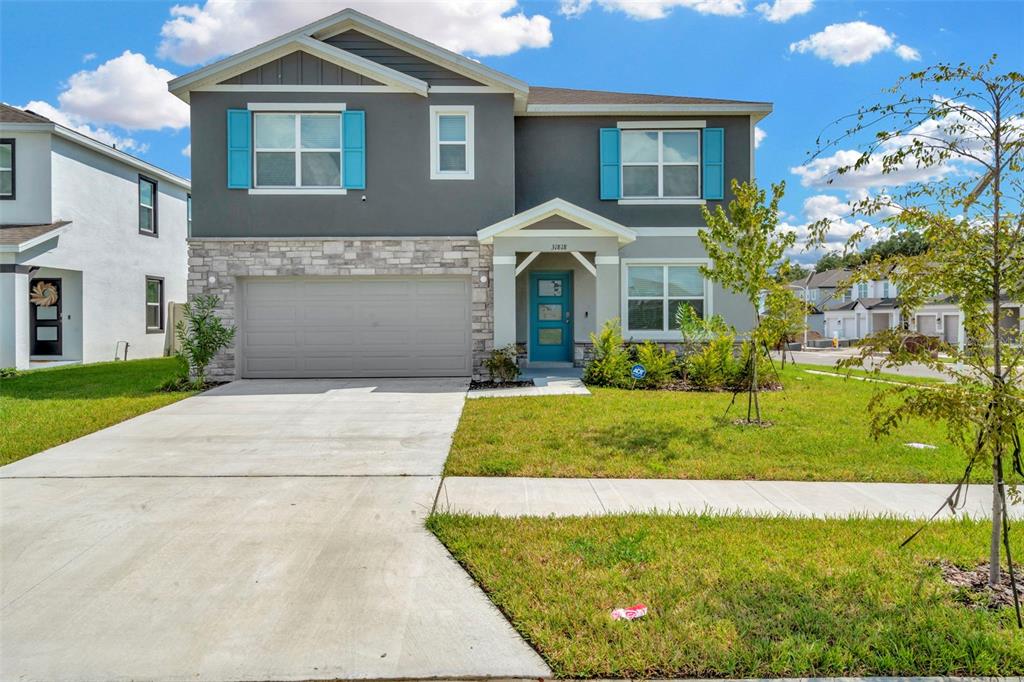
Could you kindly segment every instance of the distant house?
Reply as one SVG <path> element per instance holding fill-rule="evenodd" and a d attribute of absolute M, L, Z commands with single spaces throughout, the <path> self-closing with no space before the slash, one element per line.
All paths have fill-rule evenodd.
<path fill-rule="evenodd" d="M 791 282 L 787 285 L 797 296 L 811 307 L 811 311 L 806 318 L 809 330 L 825 336 L 825 317 L 824 312 L 841 306 L 850 300 L 848 291 L 844 292 L 840 287 L 841 283 L 853 275 L 853 271 L 846 269 L 833 269 L 815 273 Z"/>
<path fill-rule="evenodd" d="M 168 344 L 168 304 L 185 301 L 190 183 L 186 180 L 29 111 L 0 104 L 0 367 L 26 368 L 48 362 L 97 362 L 121 357 L 136 358 L 162 355 Z"/>
<path fill-rule="evenodd" d="M 841 340 L 856 340 L 872 334 L 899 326 L 900 316 L 897 286 L 887 278 L 856 283 L 849 287 L 838 291 L 838 296 L 833 305 L 823 311 L 823 335 L 829 338 L 837 338 Z M 847 270 L 840 282 L 848 278 L 853 274 Z"/>

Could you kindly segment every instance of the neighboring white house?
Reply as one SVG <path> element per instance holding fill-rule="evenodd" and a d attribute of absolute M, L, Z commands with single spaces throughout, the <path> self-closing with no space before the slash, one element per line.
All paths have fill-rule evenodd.
<path fill-rule="evenodd" d="M 0 367 L 27 368 L 45 362 L 99 362 L 121 357 L 135 358 L 161 356 L 169 345 L 168 308 L 171 303 L 186 301 L 187 245 L 190 182 L 31 112 L 0 104 Z"/>
<path fill-rule="evenodd" d="M 823 335 L 829 338 L 837 338 L 841 340 L 856 340 L 875 333 L 899 326 L 901 322 L 900 312 L 897 299 L 898 293 L 896 285 L 888 279 L 881 279 L 855 283 L 849 288 L 841 291 L 836 298 L 838 305 L 823 312 Z"/>

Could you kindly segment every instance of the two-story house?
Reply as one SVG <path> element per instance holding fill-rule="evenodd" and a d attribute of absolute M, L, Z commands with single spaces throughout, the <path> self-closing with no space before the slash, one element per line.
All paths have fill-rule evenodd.
<path fill-rule="evenodd" d="M 607 320 L 620 317 L 627 338 L 678 342 L 674 311 L 685 302 L 704 315 L 719 314 L 742 331 L 750 328 L 754 312 L 743 299 L 704 279 L 698 267 L 707 260 L 696 233 L 702 225 L 700 209 L 730 200 L 730 180 L 749 180 L 754 164 L 754 125 L 771 111 L 770 103 L 535 87 L 349 9 L 172 80 L 169 90 L 191 104 L 194 219 L 190 243 L 189 295 L 212 293 L 221 297 L 224 317 L 239 327 L 236 347 L 218 357 L 212 372 L 221 377 L 467 376 L 476 373 L 491 348 L 521 343 L 529 363 L 579 363 L 591 334 Z"/>
<path fill-rule="evenodd" d="M 32 112 L 0 104 L 0 367 L 25 368 L 47 362 L 91 362 L 162 355 L 168 346 L 167 312 L 169 303 L 186 301 L 188 181 Z"/>
<path fill-rule="evenodd" d="M 882 331 L 900 326 L 902 320 L 899 307 L 897 286 L 888 278 L 854 282 L 851 286 L 839 288 L 834 296 L 837 304 L 823 310 L 823 335 L 829 338 L 836 338 L 844 340 L 856 340 Z M 845 271 L 847 276 L 842 279 L 849 279 L 853 274 L 849 271 Z"/>

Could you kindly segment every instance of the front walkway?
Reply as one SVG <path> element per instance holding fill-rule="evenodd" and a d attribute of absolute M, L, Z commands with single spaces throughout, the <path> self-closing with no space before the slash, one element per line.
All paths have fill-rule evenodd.
<path fill-rule="evenodd" d="M 519 516 L 567 516 L 629 513 L 633 512 L 741 514 L 752 515 L 787 515 L 798 517 L 898 516 L 908 518 L 928 518 L 940 508 L 954 486 L 950 484 L 676 480 L 664 479 L 608 479 L 445 477 L 435 509 L 441 512 Z M 960 512 L 979 519 L 991 515 L 991 485 L 977 484 L 968 489 L 966 503 Z M 1010 505 L 1013 516 L 1024 516 L 1024 504 Z M 951 518 L 951 512 L 944 509 L 939 518 Z"/>
<path fill-rule="evenodd" d="M 94 680 L 204 681 L 499 677 L 544 677 L 551 671 L 423 525 L 440 483 L 440 471 L 462 408 L 466 386 L 463 380 L 301 381 L 238 381 L 0 468 L 0 680 L 63 682 Z"/>

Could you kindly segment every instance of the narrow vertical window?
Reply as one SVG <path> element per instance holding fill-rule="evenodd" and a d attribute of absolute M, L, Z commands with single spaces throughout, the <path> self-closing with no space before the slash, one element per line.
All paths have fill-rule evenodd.
<path fill-rule="evenodd" d="M 431 146 L 430 153 L 431 179 L 474 179 L 474 116 L 473 107 L 447 106 L 431 106 L 430 110 L 431 116 L 430 124 Z"/>
<path fill-rule="evenodd" d="M 192 195 L 187 193 L 186 202 L 186 208 L 187 236 L 191 237 L 192 233 Z"/>
<path fill-rule="evenodd" d="M 13 200 L 15 197 L 15 141 L 12 137 L 5 139 L 0 139 L 0 199 L 5 200 Z"/>
<path fill-rule="evenodd" d="M 163 279 L 158 277 L 146 277 L 145 301 L 146 327 L 147 333 L 155 333 L 164 331 L 164 304 Z"/>
<path fill-rule="evenodd" d="M 139 205 L 139 232 L 146 235 L 157 236 L 157 182 L 139 175 L 138 187 Z"/>

